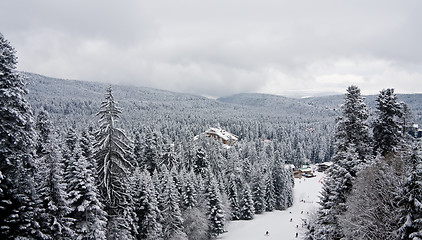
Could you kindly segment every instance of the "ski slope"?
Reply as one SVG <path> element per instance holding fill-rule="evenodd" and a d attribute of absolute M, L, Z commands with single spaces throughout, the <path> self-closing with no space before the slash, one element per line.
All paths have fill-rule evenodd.
<path fill-rule="evenodd" d="M 315 213 L 318 206 L 319 197 L 322 185 L 323 173 L 316 172 L 316 177 L 312 178 L 295 179 L 294 196 L 294 201 L 293 206 L 283 211 L 276 211 L 264 213 L 265 214 L 255 215 L 255 219 L 248 221 L 230 221 L 226 229 L 228 231 L 220 236 L 216 239 L 227 240 L 268 240 L 275 239 L 279 240 L 302 239 L 305 229 L 304 220 L 307 220 L 309 215 Z M 269 234 L 266 235 L 267 230 Z M 296 232 L 298 236 L 296 239 Z"/>

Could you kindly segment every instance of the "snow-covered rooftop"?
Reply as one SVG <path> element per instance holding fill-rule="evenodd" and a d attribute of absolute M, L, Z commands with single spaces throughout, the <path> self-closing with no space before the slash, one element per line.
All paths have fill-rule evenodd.
<path fill-rule="evenodd" d="M 222 139 L 226 141 L 236 141 L 238 140 L 238 136 L 235 135 L 220 128 L 211 128 L 204 133 L 208 135 L 209 136 L 217 136 Z"/>

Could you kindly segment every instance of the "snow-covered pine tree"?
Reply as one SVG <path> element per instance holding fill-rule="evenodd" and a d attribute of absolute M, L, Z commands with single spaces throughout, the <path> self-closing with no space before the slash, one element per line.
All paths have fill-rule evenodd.
<path fill-rule="evenodd" d="M 79 148 L 79 142 L 78 137 L 73 127 L 69 127 L 67 131 L 62 149 L 62 151 L 64 170 L 63 176 L 66 184 L 66 192 L 68 193 L 67 197 L 70 198 L 68 201 L 73 201 L 72 198 L 78 195 L 78 192 L 72 192 L 73 190 L 69 184 L 74 179 L 76 179 L 75 174 L 76 169 L 75 169 L 77 165 L 75 164 L 81 156 L 81 148 Z M 70 210 L 73 211 L 74 209 Z"/>
<path fill-rule="evenodd" d="M 399 228 L 396 232 L 398 238 L 403 240 L 408 239 L 416 240 L 418 239 L 422 239 L 422 161 L 421 154 L 419 145 L 414 147 L 413 153 L 410 157 L 410 161 L 408 161 L 410 168 L 404 183 L 401 194 L 401 199 L 399 202 L 399 206 L 401 210 L 400 214 L 399 224 Z"/>
<path fill-rule="evenodd" d="M 272 165 L 272 176 L 274 187 L 275 199 L 275 203 L 274 208 L 278 210 L 283 210 L 291 206 L 293 202 L 288 200 L 293 198 L 288 195 L 292 195 L 292 185 L 288 182 L 287 178 L 288 178 L 287 174 L 285 170 L 285 164 L 277 150 L 274 155 L 274 161 Z"/>
<path fill-rule="evenodd" d="M 206 213 L 206 207 L 203 203 L 204 199 L 198 200 L 198 195 L 202 195 L 196 190 L 196 177 L 193 170 L 186 174 L 185 183 L 183 194 L 182 209 L 182 216 L 184 220 L 184 230 L 189 240 L 208 240 L 208 221 Z"/>
<path fill-rule="evenodd" d="M 255 214 L 260 214 L 264 212 L 266 207 L 265 198 L 265 185 L 263 177 L 261 170 L 256 167 L 255 167 L 253 176 L 252 177 L 251 185 L 252 185 L 251 189 L 252 193 L 252 199 L 254 203 Z"/>
<path fill-rule="evenodd" d="M 287 186 L 283 188 L 283 194 L 285 197 L 285 203 L 287 207 L 291 207 L 293 204 L 294 198 L 293 193 L 294 181 L 293 170 L 285 165 L 284 169 L 283 167 L 284 174 L 284 178 L 285 186 Z"/>
<path fill-rule="evenodd" d="M 177 191 L 178 200 L 179 206 L 180 208 L 183 204 L 183 197 L 186 183 L 185 182 L 185 174 L 187 174 L 183 171 L 178 171 L 174 168 L 171 168 L 170 171 L 170 175 L 172 176 L 173 182 Z"/>
<path fill-rule="evenodd" d="M 355 177 L 361 166 L 372 158 L 370 145 L 369 130 L 367 120 L 369 114 L 358 87 L 354 86 L 347 87 L 347 92 L 345 96 L 344 103 L 341 108 L 342 114 L 337 123 L 335 137 L 335 152 L 332 159 L 333 164 L 324 183 L 320 205 L 321 205 L 315 224 L 316 230 L 313 234 L 315 239 L 339 239 L 344 236 L 338 221 L 338 215 L 342 214 L 346 209 L 345 204 L 347 197 L 351 191 Z"/>
<path fill-rule="evenodd" d="M 132 213 L 133 213 L 131 204 L 132 202 L 128 189 L 128 178 L 133 167 L 132 163 L 128 157 L 131 154 L 130 141 L 123 131 L 115 126 L 121 112 L 116 103 L 112 94 L 112 88 L 108 87 L 105 99 L 101 104 L 101 108 L 97 115 L 101 117 L 99 121 L 100 127 L 96 135 L 96 141 L 94 145 L 95 151 L 95 157 L 97 164 L 97 172 L 99 180 L 99 187 L 100 193 L 105 202 L 105 209 L 108 215 L 107 239 L 133 239 L 134 226 Z"/>
<path fill-rule="evenodd" d="M 229 203 L 230 208 L 231 218 L 232 220 L 236 220 L 240 219 L 240 212 L 239 199 L 239 195 L 236 180 L 234 173 L 232 173 L 228 176 L 227 189 L 227 195 Z"/>
<path fill-rule="evenodd" d="M 35 133 L 33 127 L 33 116 L 29 105 L 25 98 L 27 92 L 24 86 L 23 80 L 15 70 L 17 61 L 15 54 L 15 50 L 4 37 L 0 32 L 0 180 L 0 239 L 9 239 L 30 238 L 36 234 L 36 228 L 37 224 L 34 220 L 34 215 L 36 210 L 34 204 L 35 199 L 34 182 L 33 149 L 35 138 Z"/>
<path fill-rule="evenodd" d="M 95 180 L 93 171 L 94 169 L 91 163 L 81 154 L 80 157 L 71 164 L 73 164 L 72 171 L 72 175 L 67 184 L 67 187 L 69 195 L 69 205 L 71 209 L 69 216 L 75 221 L 72 227 L 79 239 L 93 240 L 98 239 L 106 239 L 107 214 L 104 210 L 104 207 L 100 200 L 99 192 Z M 75 151 L 80 152 L 80 148 L 76 144 Z"/>
<path fill-rule="evenodd" d="M 96 176 L 96 170 L 95 172 L 96 167 L 96 163 L 94 157 L 94 153 L 93 144 L 95 140 L 95 138 L 91 132 L 87 130 L 83 130 L 85 131 L 82 131 L 80 139 L 79 144 L 81 151 L 81 155 L 87 159 L 90 167 L 94 168 L 93 169 L 92 173 Z"/>
<path fill-rule="evenodd" d="M 369 132 L 369 125 L 368 123 L 369 111 L 364 101 L 364 97 L 361 96 L 360 89 L 356 86 L 353 85 L 348 87 L 345 95 L 344 102 L 341 108 L 342 115 L 337 124 L 337 129 L 335 137 L 336 140 L 341 142 L 335 145 L 337 149 L 336 152 L 342 151 L 343 152 L 347 151 L 347 148 L 354 145 L 360 161 L 365 162 L 369 161 L 372 157 L 372 151 L 371 147 L 372 143 Z"/>
<path fill-rule="evenodd" d="M 242 194 L 242 198 L 240 202 L 240 219 L 245 220 L 250 220 L 254 218 L 254 214 L 255 210 L 254 207 L 254 203 L 252 199 L 252 196 L 249 185 L 246 183 L 244 183 L 243 193 Z"/>
<path fill-rule="evenodd" d="M 376 100 L 377 104 L 376 118 L 373 124 L 374 146 L 374 151 L 378 151 L 383 157 L 390 153 L 394 153 L 401 142 L 403 137 L 401 133 L 402 132 L 400 128 L 401 125 L 398 120 L 403 114 L 401 104 L 397 101 L 397 97 L 393 89 L 388 89 L 384 90 L 381 90 Z"/>
<path fill-rule="evenodd" d="M 246 182 L 250 182 L 251 181 L 252 171 L 252 166 L 251 162 L 249 158 L 245 158 L 241 160 L 241 164 L 242 174 L 243 172 L 242 177 Z"/>
<path fill-rule="evenodd" d="M 63 155 L 65 162 L 65 170 L 68 166 L 72 166 L 72 163 L 77 160 L 80 154 L 80 151 L 78 152 L 75 151 L 77 145 L 79 140 L 75 130 L 72 126 L 67 129 L 67 132 L 64 140 Z"/>
<path fill-rule="evenodd" d="M 37 156 L 40 157 L 42 156 L 45 150 L 45 148 L 49 139 L 51 130 L 51 123 L 48 112 L 43 109 L 41 109 L 41 110 L 38 114 L 36 119 L 35 126 L 38 133 L 38 137 L 37 141 L 36 150 Z"/>
<path fill-rule="evenodd" d="M 179 160 L 175 151 L 175 144 L 165 144 L 163 147 L 163 152 L 161 155 L 161 160 L 160 165 L 163 164 L 164 164 L 170 169 L 178 167 L 179 163 Z"/>
<path fill-rule="evenodd" d="M 186 183 L 184 187 L 183 195 L 182 197 L 183 201 L 182 203 L 183 209 L 191 209 L 197 207 L 197 202 L 198 204 L 197 197 L 197 192 L 195 186 L 195 181 L 194 176 L 195 178 L 193 171 L 192 171 L 188 173 L 186 177 Z"/>
<path fill-rule="evenodd" d="M 223 233 L 224 233 L 225 220 L 225 216 L 222 203 L 219 189 L 216 181 L 213 175 L 209 171 L 207 178 L 207 187 L 206 191 L 207 195 L 207 214 L 209 222 L 209 232 L 211 237 L 214 238 Z"/>
<path fill-rule="evenodd" d="M 163 208 L 162 212 L 163 222 L 162 221 L 163 229 L 163 233 L 164 239 L 187 240 L 187 236 L 183 231 L 183 220 L 181 212 L 179 206 L 179 194 L 172 177 L 171 174 L 167 174 L 165 184 L 162 195 L 162 202 Z"/>
<path fill-rule="evenodd" d="M 336 154 L 338 162 L 333 164 L 328 171 L 328 176 L 325 180 L 321 194 L 320 201 L 320 208 L 318 212 L 317 219 L 315 224 L 316 228 L 314 235 L 315 239 L 341 239 L 344 235 L 338 219 L 339 215 L 345 212 L 346 208 L 346 200 L 351 191 L 356 174 L 353 176 L 350 172 L 349 167 L 344 167 L 357 160 L 358 155 L 352 146 L 347 152 L 340 156 L 340 152 Z"/>
<path fill-rule="evenodd" d="M 270 212 L 274 210 L 275 206 L 275 191 L 273 181 L 272 175 L 273 177 L 272 171 L 268 170 L 264 173 L 265 189 L 265 211 Z"/>
<path fill-rule="evenodd" d="M 53 130 L 52 137 L 48 136 L 42 157 L 38 159 L 38 166 L 36 177 L 37 187 L 37 191 L 39 195 L 38 205 L 41 210 L 37 217 L 39 220 L 41 229 L 46 235 L 41 238 L 45 239 L 67 239 L 65 238 L 76 237 L 70 225 L 75 221 L 67 216 L 72 211 L 67 201 L 68 193 L 66 190 L 66 184 L 64 180 L 64 170 L 62 154 L 57 144 L 57 135 Z"/>
<path fill-rule="evenodd" d="M 141 136 L 141 132 L 135 131 L 134 134 L 133 153 L 134 159 L 137 164 L 137 166 L 141 166 L 144 164 L 142 163 L 143 157 L 143 152 L 144 146 L 143 142 L 145 139 L 146 138 Z"/>
<path fill-rule="evenodd" d="M 161 221 L 162 221 L 161 214 L 160 210 L 158 208 L 157 193 L 151 179 L 150 174 L 146 169 L 141 172 L 139 168 L 135 172 L 133 178 L 132 186 L 132 190 L 134 193 L 134 210 L 137 216 L 137 223 L 136 221 L 138 236 L 137 234 L 137 239 L 158 240 L 163 239 L 163 235 Z"/>
<path fill-rule="evenodd" d="M 206 153 L 201 147 L 199 147 L 196 152 L 196 155 L 193 168 L 196 174 L 201 174 L 203 177 L 207 175 L 206 174 L 209 165 Z"/>
<path fill-rule="evenodd" d="M 145 137 L 143 156 L 141 163 L 141 167 L 146 169 L 152 174 L 154 171 L 159 169 L 159 160 L 161 157 L 161 143 L 160 134 L 154 130 L 148 130 L 148 132 Z"/>

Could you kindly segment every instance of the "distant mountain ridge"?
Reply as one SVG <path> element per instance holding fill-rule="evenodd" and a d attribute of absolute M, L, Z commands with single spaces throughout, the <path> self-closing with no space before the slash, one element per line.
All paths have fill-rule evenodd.
<path fill-rule="evenodd" d="M 216 100 L 227 103 L 240 105 L 244 106 L 261 107 L 288 108 L 287 107 L 305 108 L 314 107 L 318 109 L 323 109 L 327 111 L 332 111 L 337 112 L 339 111 L 344 99 L 344 95 L 334 95 L 313 97 L 297 99 L 299 98 L 291 98 L 277 95 L 258 93 L 243 93 L 225 97 L 221 97 Z M 407 104 L 411 109 L 415 123 L 422 124 L 422 94 L 397 94 L 398 100 Z M 376 108 L 376 101 L 377 95 L 368 95 L 364 96 L 367 106 L 374 112 Z"/>
<path fill-rule="evenodd" d="M 179 93 L 169 91 L 150 88 L 116 85 L 112 85 L 117 100 L 125 107 L 135 105 L 140 109 L 166 108 L 175 111 L 183 111 L 186 109 L 197 109 L 198 113 L 209 114 L 216 111 L 220 112 L 227 108 L 246 112 L 248 108 L 252 108 L 259 112 L 265 112 L 272 111 L 276 114 L 286 115 L 293 114 L 303 115 L 318 114 L 325 114 L 332 118 L 336 116 L 343 101 L 344 95 L 338 95 L 303 98 L 292 98 L 269 94 L 257 93 L 241 93 L 226 97 L 222 97 L 215 100 L 193 94 Z M 69 100 L 80 102 L 84 109 L 79 109 L 86 114 L 95 114 L 99 105 L 103 98 L 105 90 L 110 84 L 75 80 L 67 80 L 48 77 L 37 74 L 24 72 L 23 74 L 26 78 L 30 101 L 38 108 L 42 105 L 48 105 L 49 102 L 64 101 L 63 104 Z M 415 122 L 422 124 L 422 94 L 398 94 L 399 101 L 403 101 L 407 103 L 413 112 Z M 365 96 L 367 104 L 371 109 L 375 109 L 375 104 L 376 95 Z M 54 107 L 50 106 L 50 112 L 55 112 Z"/>

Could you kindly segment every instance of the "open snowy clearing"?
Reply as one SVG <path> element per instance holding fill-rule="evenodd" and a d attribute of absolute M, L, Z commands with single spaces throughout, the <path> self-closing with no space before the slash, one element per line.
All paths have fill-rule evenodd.
<path fill-rule="evenodd" d="M 255 215 L 255 219 L 248 221 L 233 221 L 229 223 L 226 229 L 228 232 L 221 235 L 217 239 L 226 240 L 264 240 L 275 239 L 280 240 L 301 239 L 305 230 L 304 220 L 307 220 L 309 215 L 314 213 L 318 207 L 319 195 L 321 190 L 324 174 L 317 172 L 315 178 L 309 178 L 295 179 L 294 196 L 294 201 L 293 206 L 283 211 L 276 211 L 264 213 L 265 214 Z M 266 235 L 267 230 L 269 234 Z M 296 232 L 298 236 L 296 239 Z"/>

